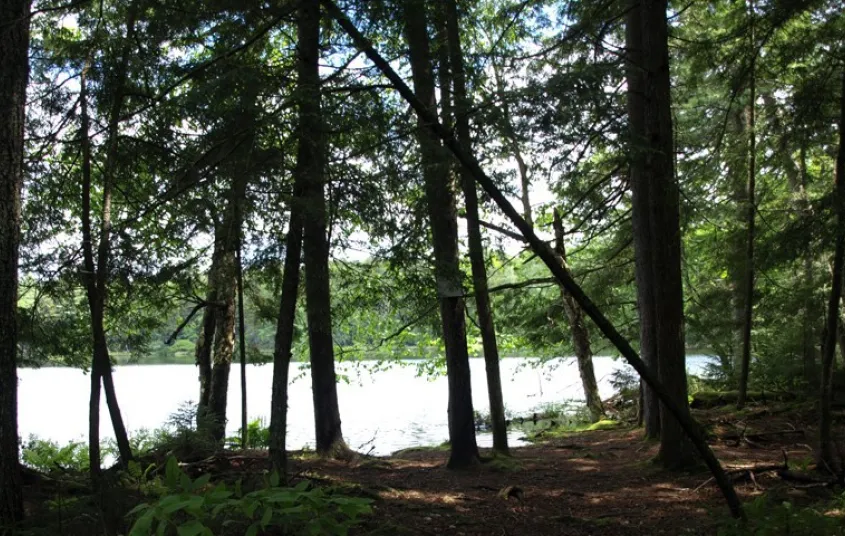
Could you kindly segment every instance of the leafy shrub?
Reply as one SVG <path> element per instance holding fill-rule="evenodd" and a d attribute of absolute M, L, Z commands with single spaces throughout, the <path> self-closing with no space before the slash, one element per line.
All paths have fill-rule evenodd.
<path fill-rule="evenodd" d="M 213 421 L 199 416 L 196 404 L 192 402 L 184 402 L 176 411 L 171 414 L 163 427 L 152 431 L 140 430 L 131 439 L 134 452 L 142 454 L 153 452 L 165 453 L 183 460 L 191 460 L 206 457 L 218 450 L 218 445 L 209 431 L 213 429 Z"/>
<path fill-rule="evenodd" d="M 225 439 L 230 448 L 237 449 L 269 449 L 270 433 L 269 428 L 263 419 L 256 419 L 249 422 L 247 426 L 248 433 L 246 446 L 241 446 L 242 428 L 238 430 L 237 436 L 229 437 Z"/>
<path fill-rule="evenodd" d="M 749 520 L 744 524 L 736 520 L 727 521 L 718 531 L 718 536 L 780 536 L 784 535 L 797 536 L 845 536 L 845 522 L 840 518 L 827 516 L 813 507 L 797 507 L 789 502 L 783 502 L 779 504 L 763 495 L 750 503 L 746 504 L 745 510 Z"/>
<path fill-rule="evenodd" d="M 88 454 L 88 446 L 85 442 L 73 441 L 62 447 L 54 441 L 41 439 L 31 434 L 28 441 L 22 445 L 22 461 L 26 465 L 40 471 L 49 472 L 59 469 L 82 472 L 88 470 L 90 466 Z M 104 444 L 101 448 L 101 455 L 106 456 L 111 454 L 110 448 Z"/>
<path fill-rule="evenodd" d="M 128 536 L 146 536 L 176 533 L 180 536 L 205 536 L 228 534 L 254 536 L 270 528 L 280 528 L 285 534 L 346 535 L 351 527 L 359 522 L 360 516 L 370 513 L 370 500 L 336 495 L 329 490 L 318 488 L 309 489 L 309 482 L 302 482 L 294 487 L 279 487 L 279 476 L 274 474 L 267 478 L 264 488 L 247 493 L 243 492 L 239 482 L 231 488 L 222 483 L 212 486 L 209 473 L 193 480 L 180 469 L 175 458 L 171 457 L 166 463 L 164 484 L 167 491 L 156 502 L 137 505 L 127 516 L 136 517 Z"/>

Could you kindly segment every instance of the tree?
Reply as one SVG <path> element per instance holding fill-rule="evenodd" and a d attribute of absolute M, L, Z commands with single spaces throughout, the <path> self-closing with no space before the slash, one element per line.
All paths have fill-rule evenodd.
<path fill-rule="evenodd" d="M 593 355 L 589 334 L 584 314 L 579 305 L 565 287 L 561 286 L 560 291 L 565 313 L 568 319 L 574 348 L 586 404 L 592 422 L 597 422 L 606 416 L 599 393 L 592 361 Z M 562 219 L 559 211 L 554 209 L 555 252 L 563 269 L 569 272 L 566 260 L 565 235 Z"/>
<path fill-rule="evenodd" d="M 679 208 L 679 191 L 674 168 L 674 140 L 672 123 L 666 2 L 662 0 L 648 0 L 631 9 L 629 16 L 629 48 L 637 49 L 639 63 L 629 69 L 642 69 L 642 80 L 629 87 L 632 138 L 642 144 L 633 148 L 632 174 L 633 205 L 635 209 L 635 251 L 637 258 L 637 276 L 642 332 L 650 329 L 640 347 L 652 344 L 656 352 L 658 377 L 669 390 L 676 405 L 683 411 L 688 412 L 683 317 L 683 289 L 681 271 L 681 236 Z M 679 423 L 669 412 L 660 409 L 660 460 L 667 468 L 690 464 L 690 451 Z M 652 410 L 645 411 L 647 427 Z M 640 90 L 640 95 L 631 94 Z"/>
<path fill-rule="evenodd" d="M 434 252 L 435 273 L 446 358 L 449 392 L 449 421 L 450 455 L 448 467 L 457 469 L 470 466 L 478 462 L 478 451 L 475 435 L 469 364 L 467 349 L 462 280 L 458 257 L 457 215 L 454 188 L 448 172 L 448 161 L 439 140 L 427 127 L 426 121 L 420 118 L 416 134 L 419 145 L 427 208 Z M 428 110 L 436 114 L 437 105 L 425 6 L 421 0 L 404 0 L 402 14 L 408 47 L 415 93 L 418 99 L 426 104 Z"/>
<path fill-rule="evenodd" d="M 28 58 L 30 15 L 30 2 L 26 0 L 3 0 L 0 4 L 0 15 L 4 21 L 0 30 L 0 70 L 3 74 L 0 84 L 0 115 L 4 118 L 0 124 L 0 526 L 11 526 L 24 517 L 19 461 L 17 414 L 17 355 L 18 339 L 17 318 L 18 296 L 18 263 L 21 223 L 21 191 L 23 183 L 24 129 L 27 84 L 29 72 Z"/>
<path fill-rule="evenodd" d="M 93 354 L 91 365 L 91 395 L 89 407 L 89 454 L 92 479 L 97 486 L 100 468 L 99 426 L 100 382 L 102 384 L 118 447 L 121 463 L 127 464 L 133 456 L 117 399 L 112 374 L 112 367 L 106 334 L 105 319 L 108 294 L 112 224 L 112 197 L 115 185 L 120 133 L 120 120 L 123 110 L 131 48 L 134 42 L 138 12 L 138 3 L 134 0 L 129 6 L 126 13 L 126 33 L 119 51 L 119 56 L 112 72 L 104 81 L 108 90 L 106 147 L 101 175 L 102 197 L 99 218 L 99 236 L 95 259 L 92 214 L 93 167 L 87 78 L 91 60 L 86 58 L 80 80 L 80 101 L 82 152 L 82 207 L 81 222 L 82 232 L 83 276 L 90 313 Z"/>
<path fill-rule="evenodd" d="M 645 118 L 646 96 L 644 54 L 642 38 L 642 10 L 636 1 L 630 5 L 626 18 L 626 45 L 628 60 L 626 67 L 629 138 L 629 169 L 632 198 L 632 219 L 636 265 L 636 284 L 640 331 L 640 351 L 644 362 L 658 375 L 659 367 L 656 326 L 657 322 L 654 300 L 656 282 L 652 264 L 651 217 L 649 206 L 651 182 L 645 173 L 645 157 L 648 141 Z M 648 385 L 642 385 L 642 416 L 646 438 L 658 438 L 660 434 L 660 411 L 657 398 Z"/>
<path fill-rule="evenodd" d="M 298 20 L 298 83 L 297 94 L 300 124 L 308 126 L 299 128 L 299 148 L 297 166 L 301 173 L 303 236 L 306 306 L 315 415 L 316 451 L 322 455 L 347 457 L 351 454 L 343 439 L 337 393 L 332 330 L 329 270 L 329 251 L 326 200 L 325 152 L 321 111 L 320 50 L 320 0 L 306 0 L 300 8 Z"/>
<path fill-rule="evenodd" d="M 843 70 L 840 103 L 838 150 L 835 171 L 834 194 L 835 232 L 835 248 L 834 252 L 831 289 L 828 303 L 825 336 L 823 344 L 821 398 L 820 403 L 819 462 L 830 467 L 837 467 L 832 432 L 832 376 L 838 330 L 840 301 L 842 297 L 843 276 L 845 276 L 845 70 Z"/>
<path fill-rule="evenodd" d="M 741 339 L 741 359 L 737 408 L 743 408 L 746 404 L 751 356 L 751 344 L 753 313 L 754 283 L 754 257 L 756 206 L 756 188 L 755 184 L 757 171 L 756 160 L 757 149 L 756 144 L 756 78 L 755 80 L 757 46 L 754 28 L 755 24 L 754 2 L 749 0 L 749 47 L 751 51 L 750 67 L 749 100 L 746 110 L 746 130 L 748 137 L 748 167 L 746 193 L 745 220 L 746 230 L 743 289 L 744 293 L 742 300 L 743 307 Z"/>
<path fill-rule="evenodd" d="M 298 195 L 300 188 L 296 187 L 290 203 L 290 221 L 285 243 L 285 255 L 284 268 L 274 347 L 269 449 L 273 470 L 279 473 L 283 480 L 286 480 L 287 461 L 286 448 L 287 406 L 289 373 L 295 329 L 296 306 L 299 289 L 302 241 L 301 199 Z M 302 176 L 299 165 L 294 180 Z M 305 123 L 300 121 L 298 128 L 304 131 Z M 304 165 L 307 159 L 302 158 L 297 160 Z M 304 152 L 307 146 L 303 145 L 298 150 Z"/>
<path fill-rule="evenodd" d="M 487 273 L 480 227 L 479 204 L 475 181 L 465 169 L 460 169 L 460 179 L 465 202 L 469 253 L 478 322 L 482 337 L 493 438 L 493 450 L 501 454 L 508 454 L 507 432 L 499 360 L 499 352 L 488 287 Z M 461 44 L 459 18 L 456 0 L 443 0 L 440 7 L 445 13 L 446 30 L 449 56 L 448 70 L 451 74 L 451 86 L 441 84 L 441 94 L 453 92 L 455 103 L 455 128 L 458 140 L 467 152 L 471 152 L 472 148 L 469 119 L 470 107 L 467 93 L 464 57 Z M 446 70 L 441 64 L 441 71 Z M 442 92 L 444 86 L 448 91 Z"/>

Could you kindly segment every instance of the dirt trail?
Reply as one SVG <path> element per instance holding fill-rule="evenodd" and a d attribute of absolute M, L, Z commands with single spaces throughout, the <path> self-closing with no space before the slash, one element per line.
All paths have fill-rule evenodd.
<path fill-rule="evenodd" d="M 643 441 L 639 429 L 584 432 L 525 448 L 513 449 L 512 464 L 489 463 L 461 473 L 444 469 L 447 453 L 435 451 L 414 452 L 387 459 L 369 459 L 353 464 L 316 460 L 297 461 L 295 470 L 301 475 L 347 485 L 360 486 L 362 493 L 376 497 L 375 514 L 364 528 L 386 534 L 523 535 L 545 534 L 592 535 L 716 534 L 717 522 L 727 516 L 727 508 L 714 485 L 705 483 L 711 475 L 703 468 L 685 474 L 663 471 L 650 462 L 657 453 L 657 444 Z M 716 411 L 697 415 L 709 423 L 716 436 L 738 436 L 724 440 L 714 439 L 713 446 L 719 458 L 728 469 L 782 463 L 785 450 L 791 462 L 806 463 L 812 458 L 807 443 L 812 442 L 813 430 L 764 437 L 766 442 L 745 440 L 744 434 L 796 429 L 802 415 L 773 415 L 766 410 L 741 417 L 721 415 Z M 814 491 L 797 490 L 772 472 L 755 475 L 753 481 L 746 475 L 738 475 L 737 487 L 742 499 L 749 499 L 765 490 L 780 492 L 799 502 Z"/>

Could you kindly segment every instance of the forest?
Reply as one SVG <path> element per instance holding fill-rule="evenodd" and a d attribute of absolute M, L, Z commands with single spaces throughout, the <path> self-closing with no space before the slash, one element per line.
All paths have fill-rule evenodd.
<path fill-rule="evenodd" d="M 312 0 L 0 0 L 0 535 L 565 534 L 845 535 L 845 310 L 845 20 L 841 0 Z M 377 456 L 347 439 L 355 402 L 339 388 L 351 363 L 380 369 L 416 365 L 421 383 L 443 375 L 442 420 L 448 441 Z M 85 373 L 84 441 L 67 444 L 20 434 L 32 406 L 29 371 L 57 367 Z M 126 364 L 170 364 L 155 374 L 190 367 L 193 403 L 169 408 L 172 417 L 154 430 L 138 430 L 125 406 Z M 578 400 L 514 412 L 519 367 L 537 367 L 569 359 Z M 309 388 L 311 448 L 292 441 L 292 422 L 303 414 L 292 389 L 301 376 Z M 37 383 L 37 405 L 54 412 L 71 403 L 70 385 Z M 392 397 L 376 403 L 406 410 L 442 406 L 393 385 Z M 247 407 L 248 378 L 265 377 L 266 408 Z M 150 407 L 181 379 L 171 377 L 144 388 Z"/>

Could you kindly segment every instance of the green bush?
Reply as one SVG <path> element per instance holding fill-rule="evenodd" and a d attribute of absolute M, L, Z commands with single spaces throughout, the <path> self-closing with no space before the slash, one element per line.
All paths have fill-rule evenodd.
<path fill-rule="evenodd" d="M 294 487 L 279 487 L 279 479 L 276 473 L 267 478 L 264 488 L 244 494 L 239 482 L 231 488 L 222 483 L 212 486 L 209 473 L 193 480 L 180 469 L 175 458 L 171 457 L 166 463 L 164 487 L 167 491 L 155 502 L 138 505 L 127 515 L 135 519 L 128 536 L 144 536 L 174 534 L 181 536 L 207 536 L 233 534 L 253 536 L 271 528 L 280 529 L 286 534 L 330 535 L 346 535 L 351 527 L 359 522 L 361 516 L 371 512 L 370 500 L 340 496 L 322 488 L 309 488 L 309 482 L 302 482 Z"/>
<path fill-rule="evenodd" d="M 54 441 L 41 439 L 30 434 L 29 440 L 22 445 L 22 460 L 24 464 L 34 469 L 45 472 L 50 472 L 58 469 L 83 472 L 88 470 L 90 466 L 88 454 L 88 444 L 80 441 L 72 441 L 63 447 Z M 101 444 L 101 456 L 108 456 L 113 453 L 107 444 Z"/>
<path fill-rule="evenodd" d="M 245 446 L 241 446 L 242 428 L 238 430 L 237 436 L 230 437 L 226 438 L 226 442 L 231 449 L 269 449 L 270 433 L 269 428 L 263 419 L 256 419 L 249 422 L 247 426 L 248 431 L 247 442 Z"/>

